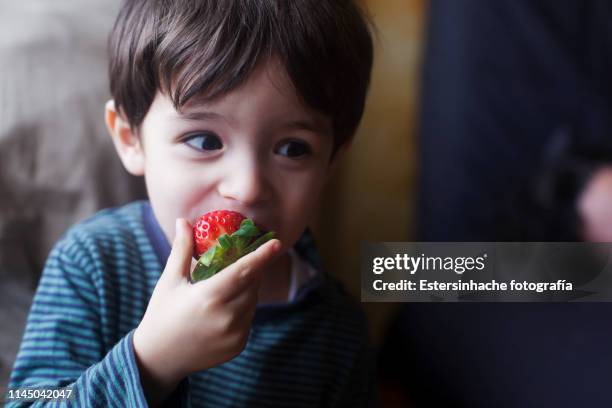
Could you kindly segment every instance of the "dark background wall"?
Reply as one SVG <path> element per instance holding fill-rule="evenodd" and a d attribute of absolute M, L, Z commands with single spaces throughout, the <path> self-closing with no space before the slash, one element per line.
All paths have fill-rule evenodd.
<path fill-rule="evenodd" d="M 581 143 L 603 143 L 612 138 L 612 33 L 611 29 L 612 3 L 605 0 L 584 1 L 568 0 L 432 0 L 430 5 L 425 64 L 423 75 L 419 142 L 421 162 L 419 184 L 418 237 L 425 241 L 455 240 L 492 241 L 499 240 L 506 221 L 507 204 L 519 189 L 535 176 L 545 148 L 560 131 L 571 131 Z"/>
<path fill-rule="evenodd" d="M 563 216 L 536 229 L 526 226 L 544 216 L 528 206 L 520 207 L 530 199 L 528 187 L 539 175 L 543 161 L 564 134 L 574 144 L 603 149 L 612 138 L 612 1 L 548 0 L 430 0 L 418 135 L 420 166 L 419 170 L 418 241 L 502 241 L 511 239 L 557 241 L 565 229 Z M 380 359 L 381 377 L 388 390 L 396 390 L 383 396 L 387 406 L 410 406 L 494 407 L 612 407 L 612 347 L 612 304 L 511 304 L 477 303 L 473 304 L 405 304 L 400 307 L 385 340 Z"/>

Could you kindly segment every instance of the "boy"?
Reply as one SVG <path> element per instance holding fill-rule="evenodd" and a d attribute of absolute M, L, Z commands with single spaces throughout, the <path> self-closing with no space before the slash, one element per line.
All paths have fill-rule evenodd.
<path fill-rule="evenodd" d="M 72 388 L 75 399 L 67 402 L 80 406 L 275 406 L 357 406 L 369 404 L 371 386 L 364 322 L 358 310 L 330 279 L 319 271 L 305 232 L 325 181 L 349 142 L 361 118 L 372 62 L 372 43 L 365 20 L 356 5 L 347 0 L 306 1 L 260 0 L 134 0 L 124 3 L 110 38 L 110 73 L 112 100 L 106 104 L 106 123 L 122 163 L 131 174 L 144 176 L 150 200 L 104 211 L 71 229 L 52 251 L 37 290 L 9 387 Z M 236 210 L 278 236 L 208 280 L 192 284 L 188 279 L 193 266 L 191 225 L 201 214 L 216 209 Z"/>

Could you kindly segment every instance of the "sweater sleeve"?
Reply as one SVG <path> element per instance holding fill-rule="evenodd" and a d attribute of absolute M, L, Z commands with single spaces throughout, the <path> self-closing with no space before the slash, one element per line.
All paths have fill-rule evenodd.
<path fill-rule="evenodd" d="M 26 328 L 10 379 L 9 390 L 28 388 L 50 389 L 72 388 L 72 398 L 67 400 L 29 400 L 9 399 L 7 394 L 7 406 L 60 406 L 115 407 L 130 406 L 135 407 L 148 406 L 141 385 L 132 342 L 133 331 L 118 335 L 114 345 L 105 345 L 102 333 L 102 321 L 109 318 L 96 286 L 101 284 L 95 277 L 96 268 L 94 259 L 73 240 L 64 239 L 55 247 L 46 263 L 27 321 Z"/>

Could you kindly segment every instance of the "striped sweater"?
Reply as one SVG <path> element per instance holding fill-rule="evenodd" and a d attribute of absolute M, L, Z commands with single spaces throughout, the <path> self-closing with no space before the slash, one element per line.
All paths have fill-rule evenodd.
<path fill-rule="evenodd" d="M 70 229 L 56 245 L 49 256 L 35 295 L 20 348 L 12 372 L 9 389 L 28 387 L 72 387 L 74 399 L 61 401 L 61 405 L 89 407 L 134 407 L 147 406 L 140 381 L 132 343 L 133 331 L 143 316 L 149 299 L 166 262 L 170 247 L 145 200 L 118 208 L 105 210 Z M 363 317 L 358 308 L 326 274 L 319 273 L 301 289 L 291 303 L 257 307 L 248 342 L 243 352 L 231 361 L 207 370 L 194 373 L 182 381 L 167 401 L 167 406 L 222 407 L 354 407 L 370 405 L 372 396 L 371 363 Z M 296 245 L 296 252 L 317 266 L 309 237 L 306 233 Z M 8 406 L 20 406 L 26 402 L 7 400 Z M 33 405 L 56 404 L 51 401 L 37 400 Z"/>

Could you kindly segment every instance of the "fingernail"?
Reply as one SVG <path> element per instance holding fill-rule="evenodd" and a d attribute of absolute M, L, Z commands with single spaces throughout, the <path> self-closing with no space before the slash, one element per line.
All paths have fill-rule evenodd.
<path fill-rule="evenodd" d="M 281 244 L 279 240 L 274 240 L 272 246 L 273 251 L 277 251 L 280 250 Z"/>
<path fill-rule="evenodd" d="M 180 236 L 182 228 L 181 227 L 180 222 L 181 224 L 181 219 L 179 218 L 177 218 L 175 222 L 175 235 L 176 237 Z"/>

